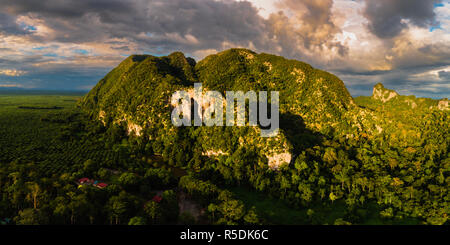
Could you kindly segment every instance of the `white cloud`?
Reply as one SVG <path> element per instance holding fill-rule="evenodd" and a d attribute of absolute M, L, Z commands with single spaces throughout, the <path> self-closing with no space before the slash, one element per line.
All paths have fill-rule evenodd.
<path fill-rule="evenodd" d="M 24 86 L 22 84 L 9 82 L 0 82 L 0 88 L 23 88 Z"/>
<path fill-rule="evenodd" d="M 450 73 L 450 66 L 446 66 L 448 67 L 436 69 L 420 73 L 411 75 L 411 80 L 418 81 L 425 81 L 423 80 L 432 81 L 444 81 L 444 79 L 441 74 L 442 74 L 442 72 Z M 450 83 L 448 84 L 449 86 L 450 84 Z"/>
<path fill-rule="evenodd" d="M 0 70 L 0 75 L 10 76 L 14 77 L 21 76 L 27 73 L 28 72 L 12 69 L 2 69 L 4 70 Z"/>
<path fill-rule="evenodd" d="M 259 12 L 260 15 L 266 19 L 270 16 L 270 14 L 274 13 L 280 10 L 276 5 L 277 5 L 278 0 L 235 0 L 238 1 L 246 1 L 250 2 L 255 6 L 258 8 Z"/>

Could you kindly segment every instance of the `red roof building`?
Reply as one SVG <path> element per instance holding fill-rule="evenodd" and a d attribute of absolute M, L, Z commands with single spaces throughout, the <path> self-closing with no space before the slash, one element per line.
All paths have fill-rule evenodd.
<path fill-rule="evenodd" d="M 108 186 L 108 184 L 104 183 L 100 183 L 96 184 L 96 187 L 100 188 L 104 188 Z"/>
<path fill-rule="evenodd" d="M 90 179 L 88 178 L 81 178 L 81 180 L 80 178 L 78 182 L 82 184 L 90 181 Z"/>
<path fill-rule="evenodd" d="M 155 195 L 152 200 L 153 201 L 157 203 L 160 203 L 162 201 L 162 197 L 157 195 Z"/>

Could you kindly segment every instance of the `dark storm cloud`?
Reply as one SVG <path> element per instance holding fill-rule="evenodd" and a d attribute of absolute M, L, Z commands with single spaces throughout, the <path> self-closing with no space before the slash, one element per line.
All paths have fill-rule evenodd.
<path fill-rule="evenodd" d="M 262 46 L 265 24 L 263 18 L 258 15 L 258 10 L 248 2 L 197 0 L 131 0 L 127 1 L 109 0 L 87 0 L 83 1 L 65 0 L 27 1 L 23 0 L 0 0 L 0 31 L 9 35 L 26 34 L 17 24 L 20 16 L 26 16 L 34 22 L 46 27 L 46 35 L 27 35 L 25 41 L 31 44 L 36 42 L 41 46 L 46 43 L 57 42 L 66 43 L 70 45 L 92 43 L 104 44 L 108 48 L 129 54 L 129 52 L 168 53 L 178 50 L 190 53 L 202 49 L 220 49 L 228 42 L 233 46 L 249 46 L 252 41 L 257 46 Z M 0 55 L 0 68 L 15 69 L 28 72 L 25 76 L 15 77 L 16 81 L 31 86 L 62 88 L 66 87 L 73 88 L 95 84 L 109 69 L 118 63 L 123 56 L 107 56 L 89 55 L 73 57 L 46 57 L 44 51 L 36 50 L 39 55 L 27 53 L 12 56 Z M 83 67 L 98 66 L 92 70 Z"/>
<path fill-rule="evenodd" d="M 370 76 L 381 75 L 391 72 L 388 70 L 363 70 L 361 69 L 359 70 L 355 68 L 348 68 L 344 69 L 334 69 L 330 71 L 340 74 L 344 74 L 358 76 Z"/>
<path fill-rule="evenodd" d="M 2 0 L 1 3 L 2 7 L 11 13 L 18 14 L 36 13 L 48 17 L 64 18 L 66 19 L 79 18 L 89 13 L 100 13 L 102 17 L 109 18 L 114 14 L 129 13 L 132 9 L 133 1 L 109 0 L 89 0 L 85 1 L 59 0 L 46 0 L 40 1 L 18 0 Z"/>
<path fill-rule="evenodd" d="M 118 47 L 112 47 L 112 49 L 117 50 L 128 51 L 131 49 L 127 46 L 120 46 Z"/>
<path fill-rule="evenodd" d="M 450 72 L 444 71 L 440 71 L 438 74 L 441 79 L 446 80 L 449 84 L 450 82 Z"/>
<path fill-rule="evenodd" d="M 334 4 L 333 0 L 324 0 L 320 1 L 312 0 L 281 0 L 276 3 L 283 11 L 276 13 L 272 13 L 269 17 L 266 23 L 266 30 L 273 45 L 278 45 L 281 50 L 277 53 L 290 58 L 301 59 L 305 59 L 314 64 L 321 63 L 316 61 L 321 60 L 307 55 L 308 51 L 313 50 L 318 50 L 323 51 L 326 49 L 331 50 L 336 49 L 339 56 L 346 56 L 349 48 L 334 39 L 334 37 L 341 32 L 340 27 L 334 25 L 332 9 Z"/>
<path fill-rule="evenodd" d="M 441 0 L 365 0 L 366 6 L 364 13 L 369 22 L 369 29 L 377 36 L 381 38 L 391 38 L 397 36 L 401 31 L 407 27 L 407 25 L 404 20 L 410 21 L 413 24 L 420 27 L 425 27 L 437 24 L 436 17 L 433 6 Z"/>
<path fill-rule="evenodd" d="M 44 62 L 50 58 L 42 55 L 21 55 L 19 56 L 9 56 L 0 58 L 0 69 L 4 66 L 8 66 L 16 68 L 18 68 L 22 70 L 28 67 L 31 69 L 36 69 L 31 66 L 30 65 Z"/>
<path fill-rule="evenodd" d="M 396 55 L 392 62 L 396 69 L 414 70 L 421 69 L 433 69 L 439 67 L 450 66 L 450 47 L 448 43 L 440 43 L 436 44 L 427 44 L 421 47 L 416 49 L 412 48 L 408 50 L 409 51 L 401 55 Z"/>
<path fill-rule="evenodd" d="M 0 4 L 5 11 L 16 16 L 25 15 L 42 21 L 45 25 L 53 30 L 52 35 L 43 37 L 34 37 L 39 41 L 81 42 L 96 41 L 101 41 L 108 37 L 112 37 L 116 36 L 115 29 L 119 34 L 125 23 L 131 32 L 136 29 L 137 23 L 143 22 L 143 19 L 134 18 L 136 13 L 140 14 L 144 8 L 140 8 L 135 1 L 103 0 L 88 0 L 84 1 L 62 0 L 29 1 L 25 0 L 0 0 Z M 134 20 L 136 23 L 132 24 Z"/>
<path fill-rule="evenodd" d="M 17 24 L 16 19 L 15 17 L 5 13 L 0 12 L 0 33 L 18 35 L 26 34 L 30 32 L 26 30 L 24 26 L 19 26 L 21 25 Z"/>
<path fill-rule="evenodd" d="M 405 71 L 397 70 L 399 71 L 393 71 L 380 75 L 373 75 L 369 76 L 363 75 L 360 76 L 356 75 L 340 74 L 339 77 L 344 81 L 347 88 L 352 95 L 357 96 L 361 95 L 368 96 L 372 95 L 372 89 L 375 84 L 382 83 L 387 88 L 392 89 L 403 95 L 414 95 L 418 97 L 425 97 L 437 99 L 446 98 L 450 97 L 450 87 L 447 86 L 450 84 L 450 79 L 439 81 L 431 81 L 425 78 L 423 79 L 412 79 L 411 74 Z"/>
<path fill-rule="evenodd" d="M 53 36 L 40 37 L 42 42 L 50 38 L 54 41 L 67 42 L 81 42 L 104 41 L 109 38 L 125 38 L 145 46 L 159 46 L 160 48 L 175 49 L 182 47 L 192 48 L 200 46 L 205 49 L 220 47 L 224 41 L 232 42 L 237 44 L 248 45 L 249 41 L 258 42 L 264 31 L 264 21 L 258 14 L 257 9 L 247 2 L 195 0 L 161 0 L 145 1 L 141 0 L 119 1 L 104 0 L 70 1 L 66 0 L 32 1 L 1 0 L 0 4 L 8 13 L 18 15 L 29 15 L 40 19 L 55 32 Z"/>
<path fill-rule="evenodd" d="M 30 36 L 36 42 L 47 42 L 51 41 L 73 43 L 100 42 L 108 42 L 112 39 L 121 39 L 127 41 L 112 48 L 127 47 L 131 43 L 136 45 L 140 51 L 151 51 L 161 53 L 166 53 L 176 50 L 182 50 L 189 53 L 201 50 L 220 50 L 224 48 L 240 46 L 268 52 L 276 52 L 275 46 L 283 48 L 277 54 L 299 59 L 304 58 L 303 53 L 310 49 L 321 49 L 325 47 L 338 50 L 339 55 L 344 56 L 348 53 L 348 48 L 332 39 L 340 30 L 332 21 L 332 0 L 317 1 L 313 0 L 287 0 L 279 1 L 281 5 L 291 10 L 295 16 L 291 22 L 285 14 L 273 15 L 267 20 L 258 15 L 258 9 L 248 2 L 242 1 L 238 2 L 231 0 L 216 1 L 208 0 L 130 0 L 126 1 L 110 0 L 87 0 L 83 1 L 63 0 L 32 1 L 18 0 L 0 0 L 3 11 L 16 16 L 25 15 L 40 21 L 52 31 L 48 35 Z M 295 28 L 300 24 L 302 29 Z"/>

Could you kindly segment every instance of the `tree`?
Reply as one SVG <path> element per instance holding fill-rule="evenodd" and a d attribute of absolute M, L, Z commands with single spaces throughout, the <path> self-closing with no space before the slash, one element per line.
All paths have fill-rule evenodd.
<path fill-rule="evenodd" d="M 33 208 L 36 209 L 38 208 L 38 199 L 41 194 L 41 190 L 40 186 L 36 183 L 32 182 L 27 182 L 26 185 L 29 192 L 26 197 L 29 202 L 30 200 L 33 204 Z"/>
<path fill-rule="evenodd" d="M 144 206 L 144 211 L 149 217 L 152 223 L 153 224 L 157 223 L 160 220 L 161 216 L 161 208 L 159 203 L 152 201 L 148 201 Z"/>
<path fill-rule="evenodd" d="M 167 190 L 162 193 L 162 201 L 161 203 L 163 207 L 163 215 L 166 222 L 174 222 L 177 220 L 179 213 L 179 209 L 177 197 L 175 191 L 171 190 Z"/>
<path fill-rule="evenodd" d="M 338 199 L 338 195 L 337 197 L 332 191 L 329 195 L 330 200 L 333 202 Z"/>
<path fill-rule="evenodd" d="M 140 177 L 133 173 L 129 172 L 124 172 L 119 178 L 119 183 L 125 187 L 125 188 L 129 188 L 134 189 L 138 185 L 140 181 Z"/>
<path fill-rule="evenodd" d="M 100 168 L 97 172 L 98 177 L 101 179 L 108 179 L 110 176 L 111 175 L 109 170 L 104 168 Z"/>
<path fill-rule="evenodd" d="M 208 205 L 208 210 L 207 208 L 208 212 L 210 212 L 212 215 L 212 221 L 215 222 L 215 214 L 218 209 L 218 206 L 216 204 L 212 203 Z"/>
<path fill-rule="evenodd" d="M 257 214 L 256 210 L 257 209 L 253 206 L 247 213 L 244 217 L 244 219 L 245 223 L 253 225 L 259 224 L 260 222 L 260 221 Z"/>
<path fill-rule="evenodd" d="M 335 220 L 334 225 L 351 225 L 353 224 L 349 222 L 342 219 L 343 218 L 339 218 Z"/>
<path fill-rule="evenodd" d="M 129 222 L 128 221 L 128 225 L 146 225 L 146 221 L 145 218 L 138 216 L 131 218 Z"/>
<path fill-rule="evenodd" d="M 62 222 L 64 225 L 68 217 L 70 217 L 71 213 L 71 211 L 67 204 L 67 200 L 63 197 L 62 196 L 58 196 L 54 201 L 56 204 L 55 208 L 53 211 L 53 213 L 58 220 L 62 220 Z"/>
<path fill-rule="evenodd" d="M 46 224 L 48 220 L 43 216 L 39 210 L 33 209 L 26 209 L 19 211 L 19 215 L 14 218 L 16 224 L 21 225 L 33 225 Z"/>
<path fill-rule="evenodd" d="M 97 164 L 93 161 L 90 159 L 86 160 L 83 164 L 83 168 L 86 173 L 90 173 L 94 172 L 97 168 Z"/>
<path fill-rule="evenodd" d="M 154 188 L 164 188 L 174 182 L 173 177 L 173 176 L 169 170 L 167 170 L 159 168 L 149 168 L 146 172 L 144 176 L 144 179 L 147 184 Z"/>
<path fill-rule="evenodd" d="M 231 225 L 236 224 L 241 221 L 241 220 L 245 214 L 245 210 L 244 205 L 241 200 L 236 200 L 232 198 L 232 194 L 229 190 L 224 190 L 219 194 L 218 199 L 220 202 L 217 207 L 218 212 L 220 213 L 222 217 L 218 220 L 219 225 L 220 224 L 224 224 Z"/>
<path fill-rule="evenodd" d="M 111 218 L 111 224 L 113 217 L 115 220 L 115 224 L 120 224 L 120 220 L 122 216 L 127 210 L 127 203 L 118 196 L 115 196 L 111 197 L 108 203 L 108 208 L 110 212 Z"/>

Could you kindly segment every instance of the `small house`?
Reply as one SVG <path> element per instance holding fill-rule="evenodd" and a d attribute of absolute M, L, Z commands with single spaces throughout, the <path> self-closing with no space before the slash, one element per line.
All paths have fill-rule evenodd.
<path fill-rule="evenodd" d="M 78 182 L 81 184 L 87 183 L 91 181 L 90 180 L 89 178 L 81 178 L 81 180 L 80 178 Z"/>
<path fill-rule="evenodd" d="M 103 188 L 107 187 L 109 185 L 105 183 L 99 183 L 95 185 L 97 187 L 102 189 Z"/>
<path fill-rule="evenodd" d="M 160 203 L 162 201 L 162 197 L 157 195 L 155 195 L 152 200 L 153 201 L 157 203 Z"/>

